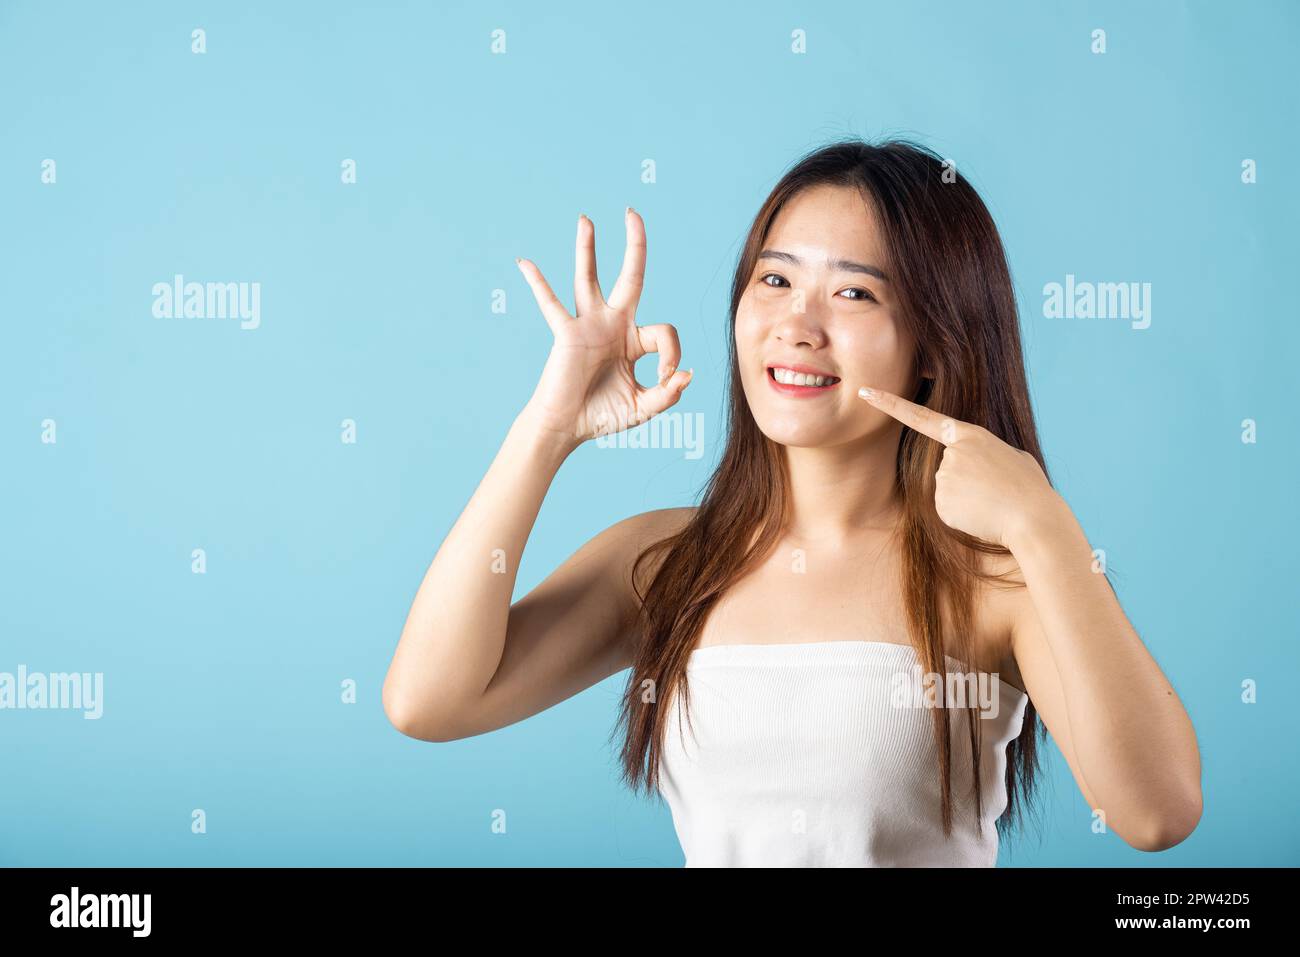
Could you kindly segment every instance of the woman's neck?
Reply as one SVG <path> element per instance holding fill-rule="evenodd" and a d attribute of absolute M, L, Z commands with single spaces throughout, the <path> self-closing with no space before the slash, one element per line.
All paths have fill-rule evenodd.
<path fill-rule="evenodd" d="M 784 447 L 790 482 L 790 510 L 786 533 L 792 539 L 819 543 L 828 546 L 847 544 L 894 530 L 901 512 L 901 501 L 896 490 L 896 459 L 900 429 L 895 428 L 861 442 L 829 447 Z"/>

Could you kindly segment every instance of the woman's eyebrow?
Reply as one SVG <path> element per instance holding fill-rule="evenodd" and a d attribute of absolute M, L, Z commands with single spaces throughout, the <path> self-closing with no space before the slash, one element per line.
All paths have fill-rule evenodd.
<path fill-rule="evenodd" d="M 840 271 L 859 272 L 873 276 L 888 283 L 888 277 L 878 267 L 842 259 L 828 260 L 828 264 L 832 269 Z M 758 259 L 767 258 L 772 258 L 787 262 L 796 266 L 802 265 L 802 259 L 788 252 L 766 249 L 758 254 Z"/>

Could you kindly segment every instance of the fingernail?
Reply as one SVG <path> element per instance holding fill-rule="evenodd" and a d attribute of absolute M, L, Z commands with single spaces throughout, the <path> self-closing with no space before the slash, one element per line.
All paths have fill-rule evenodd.
<path fill-rule="evenodd" d="M 633 211 L 631 205 L 627 206 L 625 212 L 625 216 L 630 215 Z"/>
<path fill-rule="evenodd" d="M 521 257 L 515 257 L 515 262 L 518 264 L 522 262 L 522 261 Z"/>
<path fill-rule="evenodd" d="M 875 390 L 865 386 L 864 386 L 859 389 L 858 396 L 864 399 L 869 399 L 875 396 Z"/>

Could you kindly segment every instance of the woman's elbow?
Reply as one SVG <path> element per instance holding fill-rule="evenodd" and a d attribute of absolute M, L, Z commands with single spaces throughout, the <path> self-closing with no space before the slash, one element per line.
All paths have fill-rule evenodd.
<path fill-rule="evenodd" d="M 1147 829 L 1142 839 L 1132 845 L 1138 849 L 1150 852 L 1164 851 L 1181 843 L 1189 837 L 1199 823 L 1203 807 L 1201 790 L 1197 789 L 1179 808 L 1166 810 L 1155 818 L 1154 822 Z"/>
<path fill-rule="evenodd" d="M 418 740 L 432 742 L 452 740 L 430 725 L 426 715 L 399 694 L 386 681 L 381 694 L 384 713 L 390 724 L 403 735 Z"/>

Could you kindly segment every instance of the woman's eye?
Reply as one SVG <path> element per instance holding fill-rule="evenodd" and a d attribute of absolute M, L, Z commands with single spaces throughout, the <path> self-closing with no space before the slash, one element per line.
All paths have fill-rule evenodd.
<path fill-rule="evenodd" d="M 845 291 L 859 294 L 855 296 L 846 296 L 851 301 L 868 301 L 872 302 L 877 301 L 875 296 L 868 290 L 861 287 L 851 287 Z M 768 273 L 761 276 L 759 282 L 771 288 L 782 288 L 782 286 L 766 282 L 770 279 L 775 279 L 780 283 L 785 284 L 786 282 L 783 277 L 775 273 Z"/>

